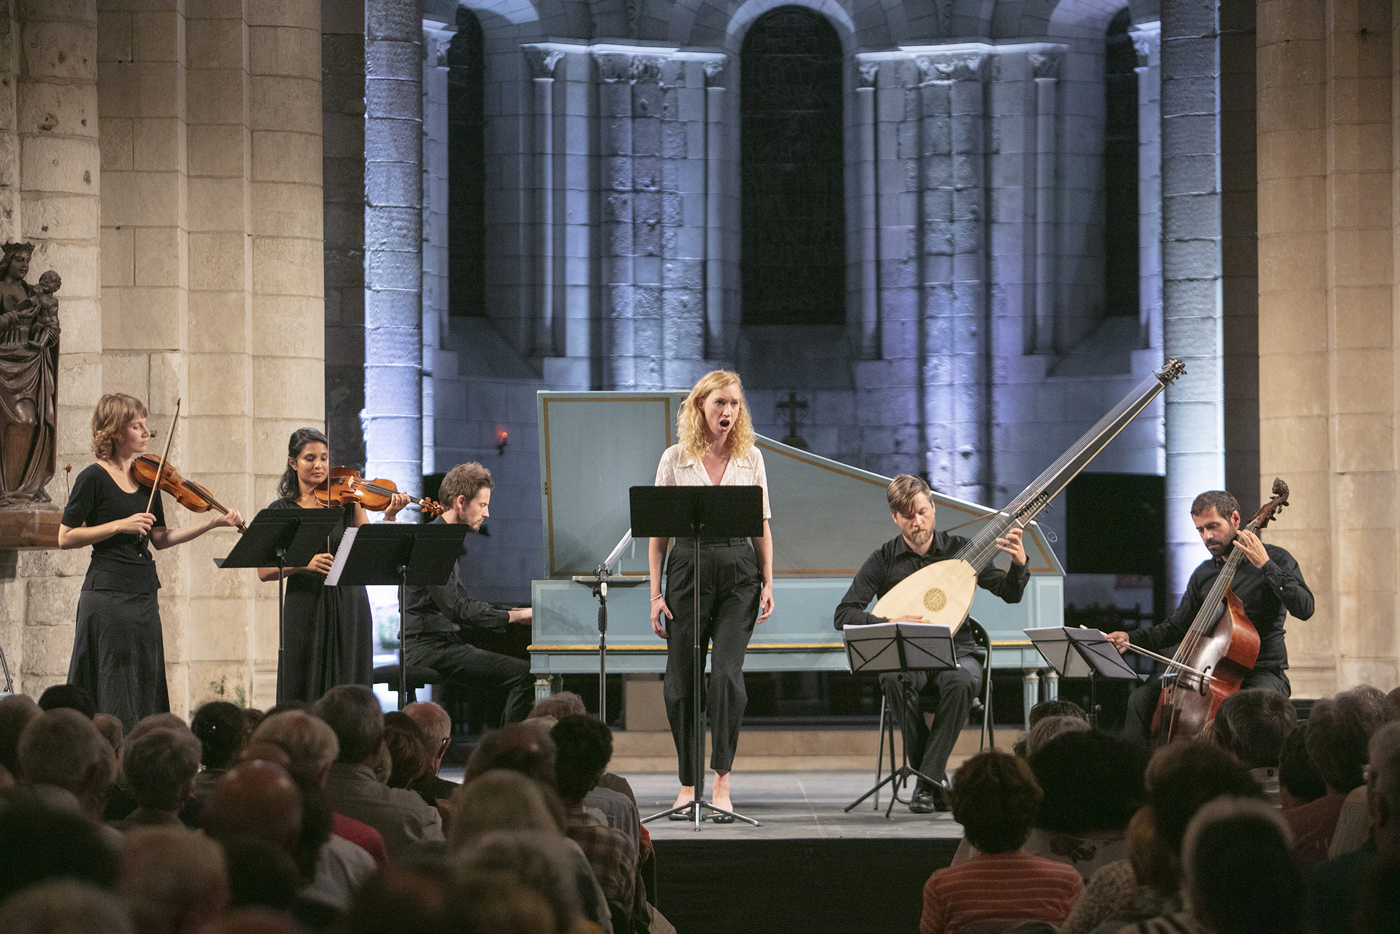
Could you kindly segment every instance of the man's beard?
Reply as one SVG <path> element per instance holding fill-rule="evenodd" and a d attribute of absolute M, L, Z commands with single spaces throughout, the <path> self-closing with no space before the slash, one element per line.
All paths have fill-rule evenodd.
<path fill-rule="evenodd" d="M 1223 542 L 1211 543 L 1207 543 L 1206 547 L 1211 554 L 1216 557 L 1220 557 L 1226 554 L 1237 538 L 1238 533 L 1236 532 Z"/>
<path fill-rule="evenodd" d="M 906 537 L 910 543 L 917 547 L 921 547 L 930 541 L 933 533 L 933 528 L 907 532 Z"/>

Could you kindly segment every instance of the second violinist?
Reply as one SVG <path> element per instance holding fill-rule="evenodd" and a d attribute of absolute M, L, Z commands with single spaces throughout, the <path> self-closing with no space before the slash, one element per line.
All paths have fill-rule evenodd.
<path fill-rule="evenodd" d="M 277 703 L 293 701 L 314 702 L 334 686 L 345 683 L 370 686 L 372 677 L 373 625 L 367 594 L 363 585 L 324 586 L 341 535 L 330 538 L 325 552 L 315 555 L 307 567 L 286 569 L 284 659 L 278 670 Z M 327 436 L 313 427 L 295 430 L 289 438 L 287 465 L 278 487 L 279 498 L 268 508 L 345 508 L 346 525 L 358 527 L 370 521 L 362 505 L 347 498 L 342 507 L 327 507 L 316 497 L 316 490 L 325 484 L 331 468 Z M 409 501 L 407 494 L 393 495 L 385 511 L 385 519 L 391 522 Z M 260 580 L 277 581 L 279 568 L 259 568 Z"/>

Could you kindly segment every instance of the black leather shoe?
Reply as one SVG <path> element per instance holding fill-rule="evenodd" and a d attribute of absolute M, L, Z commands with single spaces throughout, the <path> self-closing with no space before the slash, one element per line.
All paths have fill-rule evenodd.
<path fill-rule="evenodd" d="M 939 809 L 939 803 L 931 789 L 917 788 L 909 804 L 910 811 L 917 814 L 929 814 Z"/>

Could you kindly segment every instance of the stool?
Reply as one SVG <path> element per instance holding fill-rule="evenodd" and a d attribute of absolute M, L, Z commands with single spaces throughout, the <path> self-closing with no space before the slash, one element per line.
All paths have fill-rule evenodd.
<path fill-rule="evenodd" d="M 405 691 L 399 684 L 399 664 L 395 664 L 379 666 L 373 669 L 373 684 L 386 684 L 390 690 L 398 693 L 400 697 L 400 710 L 408 703 L 408 696 L 422 687 L 442 683 L 444 679 L 436 670 L 427 667 L 409 664 L 406 669 L 406 678 L 409 690 Z"/>

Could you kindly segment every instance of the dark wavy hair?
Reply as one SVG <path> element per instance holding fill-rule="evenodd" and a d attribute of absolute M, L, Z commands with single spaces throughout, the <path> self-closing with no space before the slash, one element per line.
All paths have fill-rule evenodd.
<path fill-rule="evenodd" d="M 1147 756 L 1138 747 L 1127 741 L 1100 731 L 1062 733 L 1053 738 L 1030 757 L 1029 764 L 1045 796 L 1035 826 L 1055 832 L 1082 835 L 1097 831 L 1124 831 L 1133 815 L 1146 801 L 1144 778 Z M 1084 793 L 1091 787 L 1093 794 Z"/>
<path fill-rule="evenodd" d="M 288 445 L 288 461 L 295 461 L 307 444 L 314 443 L 325 444 L 329 450 L 328 438 L 319 430 L 311 427 L 299 428 L 291 434 Z M 289 462 L 278 484 L 278 493 L 281 498 L 294 501 L 301 495 L 296 470 Z"/>

